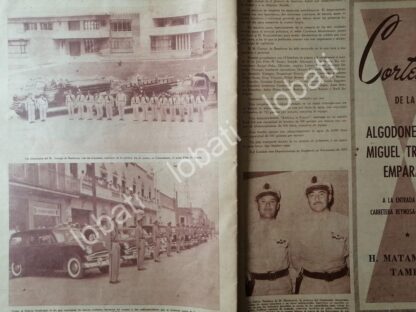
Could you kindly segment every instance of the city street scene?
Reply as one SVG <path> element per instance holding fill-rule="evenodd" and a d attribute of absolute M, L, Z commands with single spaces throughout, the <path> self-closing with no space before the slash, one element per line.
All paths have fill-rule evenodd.
<path fill-rule="evenodd" d="M 215 310 L 219 309 L 219 255 L 218 232 L 218 177 L 213 168 L 202 169 L 182 183 L 178 183 L 163 163 L 59 163 L 55 164 L 9 164 L 9 213 L 10 217 L 9 274 L 9 305 L 15 306 L 60 305 L 156 305 L 187 306 Z"/>
<path fill-rule="evenodd" d="M 62 152 L 85 152 L 85 148 L 96 153 L 122 150 L 126 152 L 183 152 L 189 147 L 201 146 L 217 134 L 217 121 L 218 103 L 217 78 L 216 4 L 215 0 L 198 0 L 199 6 L 188 0 L 166 1 L 145 1 L 128 6 L 111 6 L 110 2 L 102 1 L 108 5 L 94 9 L 82 3 L 69 9 L 58 5 L 49 12 L 42 6 L 27 6 L 27 1 L 21 0 L 8 13 L 9 91 L 9 134 L 24 144 L 30 142 L 34 153 L 50 152 L 50 142 L 55 141 L 54 150 Z M 133 133 L 131 140 L 122 140 Z M 81 148 L 79 142 L 88 142 Z M 184 139 L 190 132 L 194 135 Z"/>

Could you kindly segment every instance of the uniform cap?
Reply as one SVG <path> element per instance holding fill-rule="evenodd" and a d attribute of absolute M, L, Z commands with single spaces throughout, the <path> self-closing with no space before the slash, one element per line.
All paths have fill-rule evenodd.
<path fill-rule="evenodd" d="M 261 197 L 268 195 L 270 195 L 276 197 L 276 198 L 279 202 L 281 198 L 281 193 L 276 188 L 272 187 L 269 183 L 264 183 L 257 192 L 256 199 L 257 202 Z"/>
<path fill-rule="evenodd" d="M 313 176 L 311 179 L 310 183 L 307 184 L 305 190 L 306 195 L 307 195 L 313 191 L 316 190 L 324 190 L 328 192 L 328 194 L 333 194 L 333 188 L 332 184 L 317 178 L 316 176 Z"/>

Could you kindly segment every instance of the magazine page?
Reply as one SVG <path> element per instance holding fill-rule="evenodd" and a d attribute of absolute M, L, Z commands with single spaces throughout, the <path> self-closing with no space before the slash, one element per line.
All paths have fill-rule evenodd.
<path fill-rule="evenodd" d="M 203 0 L 114 1 L 106 0 L 45 1 L 1 1 L 1 57 L 3 66 L 1 74 L 2 114 L 1 133 L 0 190 L 2 234 L 0 311 L 235 311 L 237 299 L 236 194 L 236 148 L 238 140 L 236 120 L 236 5 L 231 1 Z"/>
<path fill-rule="evenodd" d="M 242 140 L 239 152 L 240 212 L 240 243 L 244 259 L 240 266 L 241 296 L 240 305 L 244 311 L 354 311 L 354 250 L 352 246 L 352 203 L 350 61 L 350 3 L 346 1 L 261 1 L 240 1 L 239 24 L 239 128 Z"/>
<path fill-rule="evenodd" d="M 415 90 L 414 85 L 415 73 L 415 47 L 414 39 L 416 26 L 414 17 L 416 12 L 416 1 L 386 1 L 384 2 L 356 2 L 354 8 L 354 52 L 355 98 L 353 120 L 355 159 L 355 196 L 356 244 L 355 249 L 357 256 L 355 278 L 358 283 L 357 309 L 374 311 L 383 310 L 414 310 L 416 306 L 415 263 L 416 259 L 415 240 L 415 169 Z"/>

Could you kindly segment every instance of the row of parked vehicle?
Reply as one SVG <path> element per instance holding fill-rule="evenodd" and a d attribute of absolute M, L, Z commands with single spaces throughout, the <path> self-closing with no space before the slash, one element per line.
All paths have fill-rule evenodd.
<path fill-rule="evenodd" d="M 79 227 L 66 225 L 45 229 L 37 229 L 18 232 L 11 235 L 9 249 L 10 277 L 21 277 L 36 271 L 55 271 L 66 272 L 69 277 L 77 279 L 82 278 L 86 270 L 93 269 L 98 269 L 103 273 L 108 273 L 109 267 L 109 253 L 102 237 L 96 237 L 94 230 L 81 232 Z M 137 252 L 134 228 L 119 228 L 119 238 L 121 253 L 121 263 L 135 263 L 137 258 Z M 189 231 L 185 235 L 184 246 L 187 249 L 208 241 L 208 231 Z M 152 259 L 154 255 L 153 226 L 143 226 L 146 233 L 145 258 Z M 179 244 L 175 227 L 172 228 L 171 247 L 172 251 L 177 251 Z M 167 252 L 168 243 L 163 226 L 161 230 L 162 235 L 160 253 Z"/>

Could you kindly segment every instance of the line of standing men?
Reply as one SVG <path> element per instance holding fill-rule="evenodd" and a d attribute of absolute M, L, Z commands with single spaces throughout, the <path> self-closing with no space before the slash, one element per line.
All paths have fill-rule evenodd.
<path fill-rule="evenodd" d="M 133 115 L 134 121 L 169 121 L 173 122 L 177 121 L 178 117 L 181 122 L 185 121 L 185 115 L 190 123 L 194 120 L 194 115 L 197 114 L 199 122 L 204 122 L 204 112 L 206 104 L 206 100 L 200 91 L 195 97 L 192 92 L 185 92 L 181 94 L 172 95 L 164 92 L 156 96 L 154 92 L 150 98 L 142 91 L 139 93 L 135 93 L 131 99 L 130 104 L 133 111 Z M 99 120 L 103 120 L 105 115 L 107 120 L 113 120 L 115 108 L 116 108 L 120 120 L 124 120 L 127 103 L 127 95 L 119 89 L 114 97 L 110 91 L 91 94 L 89 91 L 85 94 L 78 90 L 76 96 L 70 89 L 65 96 L 65 103 L 68 110 L 70 120 L 77 118 L 81 120 L 85 119 L 90 120 L 94 119 L 94 109 L 95 111 L 95 119 Z"/>
<path fill-rule="evenodd" d="M 35 122 L 36 118 L 36 110 L 40 111 L 39 112 L 39 117 L 42 122 L 43 122 L 47 119 L 48 102 L 45 95 L 43 94 L 40 95 L 36 97 L 34 95 L 30 94 L 27 98 L 25 102 L 25 109 L 28 115 L 28 119 L 29 123 L 31 123 Z"/>

